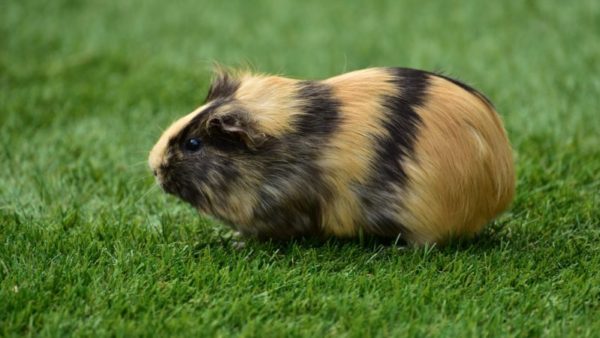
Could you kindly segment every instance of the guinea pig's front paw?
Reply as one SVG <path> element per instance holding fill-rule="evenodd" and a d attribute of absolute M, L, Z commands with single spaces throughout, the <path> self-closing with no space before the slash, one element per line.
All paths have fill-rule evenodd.
<path fill-rule="evenodd" d="M 234 231 L 232 235 L 232 247 L 236 250 L 241 250 L 245 248 L 246 246 L 246 242 L 241 239 L 244 237 L 242 233 L 239 231 Z"/>
<path fill-rule="evenodd" d="M 246 242 L 242 241 L 233 241 L 232 243 L 232 247 L 236 250 L 241 250 L 245 248 L 246 246 Z"/>

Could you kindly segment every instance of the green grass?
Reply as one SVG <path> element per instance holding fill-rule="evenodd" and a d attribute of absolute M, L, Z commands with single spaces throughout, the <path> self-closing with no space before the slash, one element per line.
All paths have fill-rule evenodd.
<path fill-rule="evenodd" d="M 188 336 L 192 335 L 293 336 L 537 336 L 600 336 L 600 1 L 374 1 L 362 4 L 338 1 L 177 1 L 21 1 L 0 2 L 0 336 Z M 492 99 L 503 117 L 514 147 L 518 171 L 518 194 L 512 210 L 496 221 L 475 241 L 442 248 L 406 249 L 365 241 L 294 242 L 283 244 L 250 242 L 239 251 L 233 247 L 230 232 L 156 189 L 145 164 L 147 153 L 167 123 L 198 106 L 206 91 L 213 59 L 231 66 L 251 64 L 257 70 L 305 78 L 321 78 L 367 66 L 394 65 L 444 71 L 476 86 Z"/>

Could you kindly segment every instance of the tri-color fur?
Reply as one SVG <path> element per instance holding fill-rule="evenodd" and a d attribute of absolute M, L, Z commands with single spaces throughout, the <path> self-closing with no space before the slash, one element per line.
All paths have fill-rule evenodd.
<path fill-rule="evenodd" d="M 515 181 L 511 149 L 501 121 L 490 102 L 481 94 L 464 84 L 437 74 L 405 68 L 374 68 L 348 73 L 321 81 L 302 81 L 282 77 L 245 74 L 233 77 L 224 73 L 218 74 L 203 106 L 177 121 L 166 130 L 150 153 L 149 163 L 161 186 L 168 192 L 180 197 L 201 211 L 224 221 L 244 234 L 265 238 L 287 238 L 303 235 L 316 235 L 349 237 L 364 233 L 393 238 L 400 236 L 414 244 L 443 243 L 452 237 L 473 235 L 509 205 L 513 197 Z M 185 150 L 184 143 L 191 138 L 201 139 L 203 146 L 197 151 Z"/>

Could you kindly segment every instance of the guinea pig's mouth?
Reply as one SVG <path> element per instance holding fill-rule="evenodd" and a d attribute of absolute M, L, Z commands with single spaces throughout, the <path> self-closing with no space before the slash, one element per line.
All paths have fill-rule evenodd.
<path fill-rule="evenodd" d="M 164 174 L 164 170 L 162 170 L 159 168 L 151 168 L 152 172 L 155 178 L 156 183 L 161 189 L 167 193 L 171 194 L 175 194 L 177 192 L 174 190 L 175 186 L 168 177 Z"/>
<path fill-rule="evenodd" d="M 173 194 L 173 191 L 170 184 L 167 184 L 163 178 L 156 176 L 155 177 L 155 183 L 165 192 L 171 194 Z"/>
<path fill-rule="evenodd" d="M 154 174 L 156 184 L 161 187 L 162 190 L 169 194 L 177 195 L 178 190 L 177 183 L 169 176 L 171 175 L 166 174 L 166 171 L 164 167 L 160 168 L 153 168 L 152 170 L 153 176 Z"/>
<path fill-rule="evenodd" d="M 177 183 L 164 176 L 160 175 L 156 176 L 156 181 L 157 185 L 159 185 L 163 191 L 167 193 L 172 195 L 179 196 L 180 189 Z"/>
<path fill-rule="evenodd" d="M 173 176 L 173 171 L 163 167 L 164 168 L 152 168 L 152 172 L 155 177 L 156 184 L 165 192 L 178 198 L 190 204 L 194 207 L 203 211 L 205 206 L 210 205 L 209 201 L 206 195 L 199 191 L 194 183 L 190 182 L 185 179 L 182 179 L 181 175 L 177 175 Z"/>
<path fill-rule="evenodd" d="M 185 182 L 181 182 L 175 181 L 165 177 L 158 182 L 159 186 L 167 193 L 174 196 L 179 198 L 195 207 L 198 207 L 203 204 L 202 201 L 206 199 L 203 195 L 196 190 L 194 184 L 186 184 Z"/>

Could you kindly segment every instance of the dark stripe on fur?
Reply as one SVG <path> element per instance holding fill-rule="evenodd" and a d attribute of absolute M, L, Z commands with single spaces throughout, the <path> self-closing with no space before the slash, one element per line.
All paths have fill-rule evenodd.
<path fill-rule="evenodd" d="M 298 99 L 305 104 L 300 108 L 305 112 L 294 122 L 296 133 L 305 136 L 325 136 L 331 134 L 336 128 L 339 122 L 340 116 L 339 110 L 340 104 L 334 97 L 331 89 L 328 85 L 314 81 L 299 81 Z"/>
<path fill-rule="evenodd" d="M 369 232 L 379 235 L 406 233 L 406 228 L 395 219 L 398 205 L 390 205 L 390 197 L 396 194 L 394 187 L 403 186 L 406 182 L 407 176 L 402 166 L 402 160 L 413 153 L 414 142 L 420 125 L 422 121 L 414 108 L 424 103 L 428 82 L 429 74 L 421 71 L 403 68 L 389 68 L 388 70 L 393 77 L 393 83 L 397 90 L 397 95 L 383 97 L 383 106 L 385 110 L 385 119 L 381 126 L 387 131 L 387 135 L 377 139 L 376 156 L 373 162 L 372 175 L 368 184 L 357 191 L 365 208 L 366 228 Z"/>
<path fill-rule="evenodd" d="M 398 95 L 386 97 L 384 103 L 386 110 L 386 119 L 382 126 L 389 135 L 378 140 L 376 167 L 374 172 L 378 175 L 377 179 L 380 183 L 391 182 L 403 184 L 406 179 L 406 175 L 400 163 L 405 156 L 412 154 L 414 142 L 421 120 L 413 108 L 423 104 L 428 86 L 428 74 L 417 70 L 401 68 L 393 68 L 389 70 L 394 76 L 393 84 L 398 88 Z"/>

